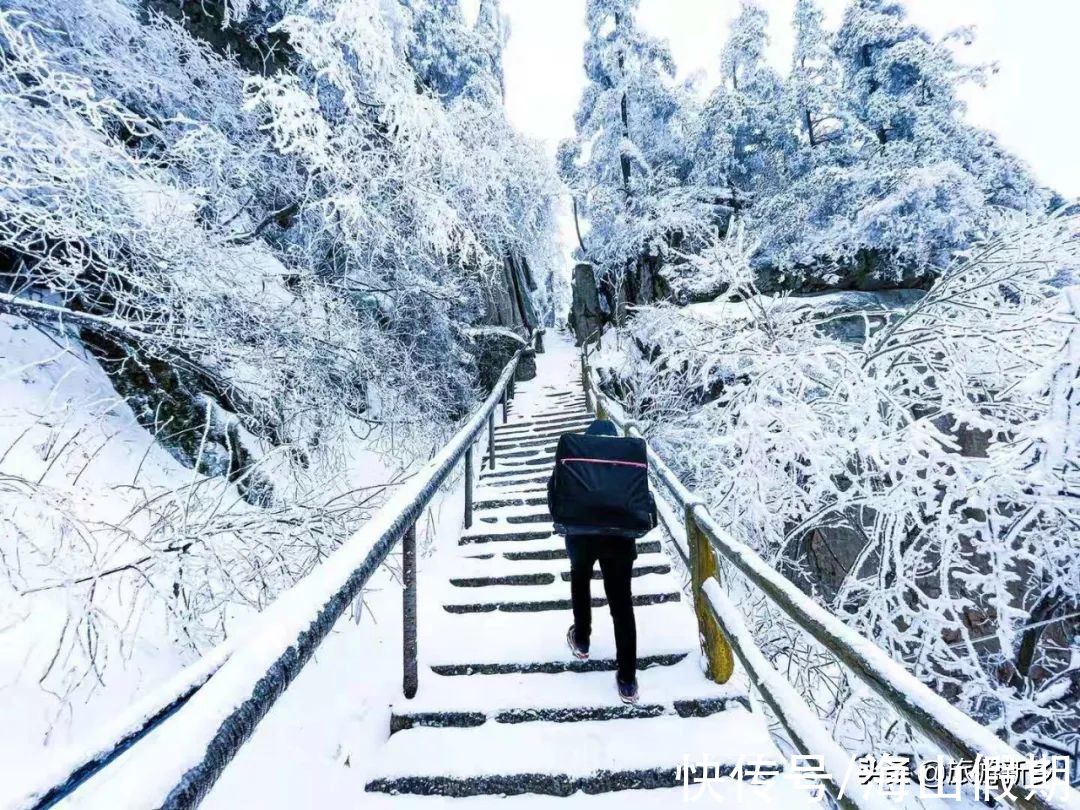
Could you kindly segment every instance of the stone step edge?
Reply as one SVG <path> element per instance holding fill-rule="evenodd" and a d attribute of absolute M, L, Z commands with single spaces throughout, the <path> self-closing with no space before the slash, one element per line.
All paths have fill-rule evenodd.
<path fill-rule="evenodd" d="M 452 586 L 460 588 L 479 588 L 503 586 L 519 586 L 524 587 L 552 585 L 560 578 L 563 582 L 569 582 L 572 574 L 568 571 L 552 572 L 548 571 L 529 574 L 511 574 L 500 576 L 451 578 L 449 581 Z M 669 564 L 635 566 L 632 570 L 632 577 L 637 578 L 652 575 L 665 575 L 672 572 Z M 592 580 L 602 580 L 602 571 L 593 569 Z"/>
<path fill-rule="evenodd" d="M 516 724 L 532 722 L 554 722 L 558 723 L 650 718 L 664 715 L 685 718 L 710 716 L 726 710 L 735 705 L 750 711 L 749 699 L 743 696 L 674 699 L 665 703 L 640 703 L 635 706 L 627 705 L 537 707 L 503 708 L 486 710 L 476 709 L 462 709 L 451 711 L 391 712 L 390 733 L 422 727 L 437 728 L 473 728 L 492 722 L 502 724 Z"/>
<path fill-rule="evenodd" d="M 469 614 L 499 612 L 512 613 L 533 613 L 553 611 L 568 611 L 573 607 L 570 598 L 549 600 L 479 603 L 453 604 L 444 604 L 443 609 L 449 614 Z M 638 594 L 632 597 L 633 607 L 647 607 L 681 601 L 681 594 L 676 591 L 666 593 Z M 591 597 L 591 605 L 595 608 L 606 607 L 609 601 L 604 597 Z"/>
<path fill-rule="evenodd" d="M 365 791 L 396 794 L 435 795 L 456 798 L 484 795 L 515 795 L 536 794 L 565 797 L 579 791 L 593 795 L 606 792 L 671 788 L 716 777 L 731 777 L 737 767 L 735 763 L 710 764 L 706 774 L 704 767 L 691 768 L 684 777 L 682 762 L 666 766 L 621 771 L 601 770 L 582 776 L 536 773 L 464 777 L 442 776 L 408 776 L 374 779 L 366 784 Z M 764 782 L 782 772 L 782 763 L 755 765 L 754 776 Z"/>
<path fill-rule="evenodd" d="M 507 560 L 516 561 L 541 560 L 563 559 L 567 558 L 567 553 L 565 548 L 543 549 L 528 551 L 501 551 L 501 556 Z M 662 549 L 661 541 L 637 542 L 637 551 L 638 555 L 660 553 Z"/>
<path fill-rule="evenodd" d="M 584 661 L 569 658 L 564 660 L 541 662 L 514 662 L 458 664 L 432 664 L 429 669 L 436 674 L 451 677 L 459 677 L 472 675 L 509 674 L 550 674 L 566 672 L 591 672 L 616 671 L 617 667 L 615 659 L 591 659 Z M 681 662 L 688 656 L 689 652 L 677 652 L 639 656 L 637 660 L 637 669 L 642 670 L 657 666 L 673 666 Z"/>

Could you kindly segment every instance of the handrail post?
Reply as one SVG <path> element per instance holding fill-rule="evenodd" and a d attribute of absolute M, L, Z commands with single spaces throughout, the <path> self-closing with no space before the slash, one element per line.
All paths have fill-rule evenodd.
<path fill-rule="evenodd" d="M 495 440 L 495 422 L 494 409 L 489 413 L 488 424 L 489 450 L 489 470 L 493 470 L 496 465 Z"/>
<path fill-rule="evenodd" d="M 508 403 L 507 388 L 504 387 L 502 394 L 502 398 L 501 402 L 502 406 L 502 420 L 505 425 L 508 419 Z"/>
<path fill-rule="evenodd" d="M 691 591 L 698 623 L 699 637 L 706 666 L 706 674 L 709 679 L 721 684 L 726 683 L 733 674 L 734 660 L 732 649 L 722 632 L 712 617 L 702 588 L 705 583 L 717 575 L 717 565 L 708 537 L 699 525 L 695 513 L 696 503 L 691 502 L 685 505 L 685 525 L 690 555 Z"/>
<path fill-rule="evenodd" d="M 403 574 L 403 692 L 407 699 L 414 698 L 418 690 L 417 598 L 416 555 L 416 527 L 413 523 L 402 538 L 403 562 L 402 566 Z"/>
<path fill-rule="evenodd" d="M 473 510 L 473 445 L 470 444 L 465 455 L 465 492 L 464 515 L 464 528 L 471 528 L 472 524 Z"/>

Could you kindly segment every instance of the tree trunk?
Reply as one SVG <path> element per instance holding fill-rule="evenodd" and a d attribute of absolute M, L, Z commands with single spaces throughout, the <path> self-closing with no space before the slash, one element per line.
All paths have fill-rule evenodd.
<path fill-rule="evenodd" d="M 815 147 L 817 143 L 814 133 L 813 122 L 810 111 L 808 109 L 804 111 L 805 123 L 811 148 Z"/>
<path fill-rule="evenodd" d="M 629 185 L 631 170 L 630 159 L 620 146 L 620 160 L 622 175 L 624 194 L 628 200 L 630 193 Z M 628 100 L 625 91 L 621 95 L 620 106 L 623 138 L 628 141 L 629 137 L 628 114 Z M 618 67 L 620 80 L 625 79 L 625 63 L 624 52 L 620 50 L 618 56 Z M 621 16 L 616 13 L 615 18 L 616 30 L 621 24 Z"/>

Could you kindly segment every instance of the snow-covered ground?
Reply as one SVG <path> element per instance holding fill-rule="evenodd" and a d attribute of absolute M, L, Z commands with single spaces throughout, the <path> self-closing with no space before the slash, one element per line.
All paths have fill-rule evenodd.
<path fill-rule="evenodd" d="M 9 785 L 37 762 L 45 749 L 80 739 L 124 706 L 137 692 L 175 672 L 184 661 L 158 610 L 148 603 L 133 603 L 123 591 L 111 593 L 106 580 L 92 597 L 104 626 L 97 639 L 106 687 L 86 664 L 84 637 L 73 637 L 67 626 L 87 611 L 88 588 L 68 587 L 70 580 L 117 565 L 139 550 L 127 538 L 147 531 L 148 513 L 129 519 L 146 494 L 184 485 L 191 475 L 142 429 L 98 365 L 78 343 L 37 329 L 18 318 L 0 316 L 0 716 L 5 717 L 0 739 L 0 784 Z M 136 627 L 121 647 L 114 630 L 128 621 Z M 72 687 L 71 699 L 63 699 L 60 689 Z"/>
<path fill-rule="evenodd" d="M 152 503 L 189 496 L 193 505 L 225 501 L 234 512 L 257 514 L 227 482 L 194 474 L 170 455 L 137 421 L 98 364 L 76 338 L 38 328 L 19 318 L 0 316 L 0 717 L 0 807 L 9 791 L 32 784 L 50 764 L 81 748 L 120 716 L 136 698 L 151 692 L 199 656 L 179 633 L 158 587 L 138 588 L 141 575 L 123 568 L 147 557 L 146 539 L 159 515 Z M 328 694 L 320 674 L 353 710 L 314 718 L 314 731 L 306 738 L 290 726 L 297 718 L 282 712 L 283 733 L 260 736 L 238 762 L 257 756 L 263 740 L 307 740 L 288 755 L 307 750 L 314 762 L 321 762 L 324 742 L 343 738 L 327 728 L 374 719 L 371 728 L 386 728 L 385 707 L 368 712 L 362 702 L 392 683 L 395 655 L 380 653 L 380 646 L 399 636 L 401 594 L 396 584 L 398 561 L 392 558 L 377 574 L 351 620 L 340 624 L 319 657 L 347 656 L 343 671 L 364 671 L 364 678 L 346 679 L 314 666 L 283 704 L 302 701 L 307 682 L 320 695 Z M 369 451 L 359 441 L 347 449 L 340 489 L 383 485 L 395 475 L 383 456 Z M 256 611 L 235 604 L 226 608 L 228 632 L 239 635 Z M 419 532 L 422 547 L 436 530 L 437 505 Z M 195 484 L 193 496 L 176 495 Z M 214 639 L 208 637 L 198 648 L 204 652 Z"/>

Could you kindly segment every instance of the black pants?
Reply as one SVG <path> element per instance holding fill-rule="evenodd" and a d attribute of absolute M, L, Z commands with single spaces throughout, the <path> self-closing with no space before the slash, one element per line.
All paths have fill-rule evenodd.
<path fill-rule="evenodd" d="M 635 680 L 636 666 L 636 626 L 633 608 L 631 588 L 634 553 L 603 553 L 601 544 L 609 538 L 568 537 L 566 543 L 571 564 L 571 592 L 576 642 L 583 649 L 588 650 L 591 631 L 591 584 L 595 563 L 599 560 L 605 593 L 613 623 L 617 657 L 617 674 L 620 681 L 627 683 Z"/>

